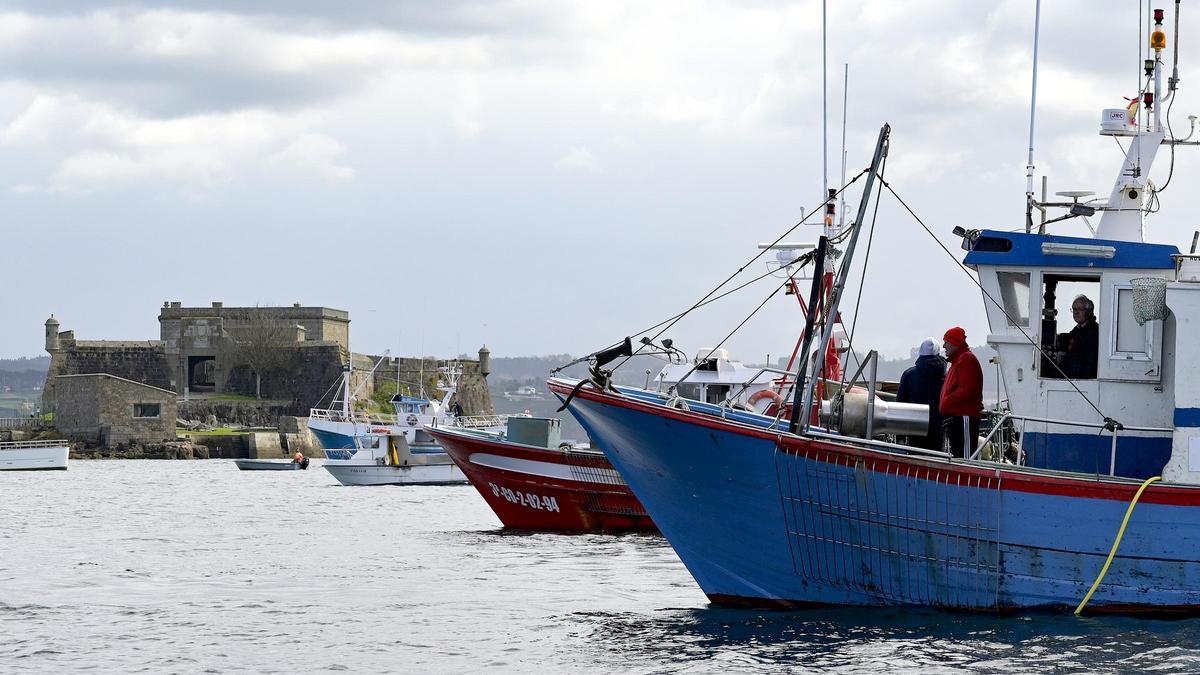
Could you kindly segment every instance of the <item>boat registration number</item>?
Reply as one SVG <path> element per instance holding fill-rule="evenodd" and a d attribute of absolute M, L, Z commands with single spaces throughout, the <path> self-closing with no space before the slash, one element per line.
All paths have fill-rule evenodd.
<path fill-rule="evenodd" d="M 544 510 L 552 512 L 559 512 L 560 508 L 555 497 L 551 496 L 540 496 L 532 493 L 528 493 L 499 486 L 489 481 L 489 485 L 495 497 L 502 497 L 512 503 L 539 510 Z"/>

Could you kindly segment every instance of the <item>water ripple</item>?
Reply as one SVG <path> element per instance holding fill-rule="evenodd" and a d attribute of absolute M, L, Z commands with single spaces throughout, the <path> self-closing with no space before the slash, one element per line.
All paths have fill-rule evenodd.
<path fill-rule="evenodd" d="M 0 670 L 23 672 L 403 672 L 766 673 L 1004 673 L 1054 670 L 1065 672 L 1200 672 L 1200 622 L 1036 615 L 992 617 L 904 609 L 759 612 L 711 607 L 663 539 L 652 536 L 557 535 L 505 531 L 472 487 L 342 488 L 325 471 L 241 473 L 227 460 L 190 462 L 113 461 L 75 462 L 69 472 L 0 473 L 0 656 Z"/>

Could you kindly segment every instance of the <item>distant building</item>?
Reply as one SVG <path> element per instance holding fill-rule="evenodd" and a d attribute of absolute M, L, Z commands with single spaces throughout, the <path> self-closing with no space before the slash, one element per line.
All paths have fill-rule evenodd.
<path fill-rule="evenodd" d="M 391 359 L 384 368 L 376 369 L 379 357 L 349 354 L 349 312 L 325 307 L 226 307 L 219 301 L 208 307 L 183 307 L 181 302 L 165 302 L 159 312 L 160 339 L 143 341 L 77 340 L 73 331 L 60 331 L 60 322 L 52 315 L 45 323 L 45 347 L 52 358 L 42 396 L 44 412 L 54 412 L 63 432 L 107 444 L 143 441 L 152 442 L 173 437 L 175 421 L 182 407 L 185 417 L 202 409 L 218 394 L 260 395 L 268 400 L 256 405 L 277 415 L 308 416 L 310 408 L 328 406 L 348 358 L 354 365 L 352 384 L 360 399 L 371 397 L 376 380 L 407 383 L 417 390 L 436 388 L 437 369 L 446 363 L 421 359 Z M 468 362 L 457 394 L 468 414 L 486 414 L 493 410 L 485 379 L 490 366 L 490 351 L 481 348 L 479 363 Z M 158 404 L 157 419 L 147 406 Z"/>
<path fill-rule="evenodd" d="M 346 311 L 321 307 L 224 307 L 219 301 L 206 308 L 186 308 L 177 302 L 166 302 L 160 311 L 160 341 L 77 340 L 73 331 L 60 331 L 60 322 L 52 315 L 45 323 L 45 345 L 51 361 L 42 395 L 43 407 L 83 437 L 102 439 L 107 444 L 130 433 L 159 433 L 148 416 L 133 416 L 132 394 L 106 380 L 70 380 L 76 376 L 106 376 L 117 381 L 172 393 L 170 408 L 160 407 L 164 430 L 168 425 L 172 431 L 164 437 L 173 439 L 178 399 L 228 393 L 250 395 L 259 392 L 289 414 L 304 415 L 341 376 L 349 341 L 349 317 Z M 116 422 L 127 411 L 129 420 Z M 103 427 L 119 430 L 104 433 Z M 105 397 L 115 397 L 110 406 Z M 146 441 L 162 440 L 145 436 Z"/>
<path fill-rule="evenodd" d="M 323 307 L 303 307 L 298 303 L 290 307 L 224 307 L 222 302 L 213 302 L 210 308 L 184 308 L 180 302 L 165 302 L 159 314 L 161 343 L 171 370 L 171 386 L 178 392 L 222 392 L 254 393 L 245 389 L 246 373 L 237 370 L 246 366 L 242 347 L 267 333 L 283 347 L 283 341 L 294 347 L 338 347 L 347 353 L 349 349 L 349 316 L 347 311 Z M 337 350 L 309 350 L 298 355 L 302 360 L 324 360 Z M 336 370 L 340 373 L 340 359 Z"/>
<path fill-rule="evenodd" d="M 55 419 L 57 431 L 72 440 L 111 446 L 134 443 L 146 443 L 174 440 L 176 435 L 177 399 L 175 392 L 108 374 L 82 374 L 78 375 L 61 375 L 54 378 L 58 407 Z"/>

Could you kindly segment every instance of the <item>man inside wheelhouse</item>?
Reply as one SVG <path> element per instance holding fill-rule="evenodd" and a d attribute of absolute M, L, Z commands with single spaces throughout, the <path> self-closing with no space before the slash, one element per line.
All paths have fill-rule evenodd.
<path fill-rule="evenodd" d="M 1063 370 L 1067 377 L 1074 379 L 1095 379 L 1097 375 L 1099 328 L 1095 318 L 1093 302 L 1086 295 L 1079 295 L 1073 300 L 1071 308 L 1072 317 L 1076 324 L 1069 333 L 1062 365 Z"/>
<path fill-rule="evenodd" d="M 1041 339 L 1043 354 L 1041 372 L 1043 378 L 1069 378 L 1075 380 L 1097 379 L 1099 327 L 1095 313 L 1095 304 L 1088 293 L 1094 295 L 1098 288 L 1098 278 L 1047 274 L 1044 279 L 1043 308 Z M 1070 308 L 1072 326 L 1069 332 L 1060 333 L 1057 319 L 1056 298 L 1061 290 L 1065 296 L 1068 290 L 1075 292 Z"/>

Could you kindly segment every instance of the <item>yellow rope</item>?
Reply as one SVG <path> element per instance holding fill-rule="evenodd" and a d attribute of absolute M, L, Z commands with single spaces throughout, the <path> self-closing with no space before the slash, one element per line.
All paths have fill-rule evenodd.
<path fill-rule="evenodd" d="M 1143 492 L 1151 483 L 1161 480 L 1161 476 L 1154 476 L 1143 482 L 1135 494 L 1128 507 L 1109 554 L 1099 574 L 1086 595 L 1074 611 L 1074 615 L 1080 615 L 1106 574 L 1119 546 L 1132 513 Z"/>

